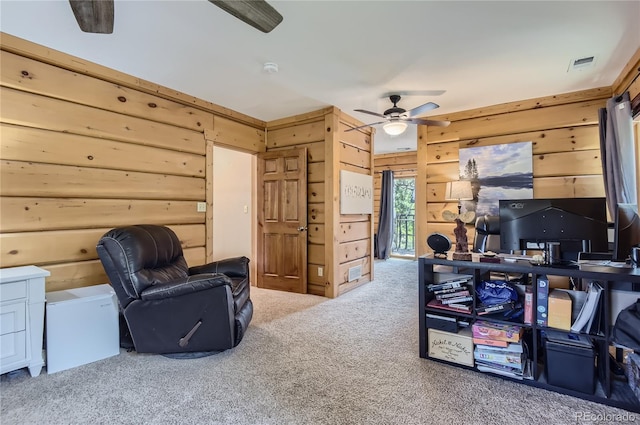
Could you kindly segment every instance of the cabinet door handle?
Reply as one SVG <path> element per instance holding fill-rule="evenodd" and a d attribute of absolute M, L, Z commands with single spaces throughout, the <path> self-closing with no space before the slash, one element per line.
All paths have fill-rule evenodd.
<path fill-rule="evenodd" d="M 308 230 L 308 227 L 306 226 L 301 226 L 296 229 L 301 232 L 304 231 Z"/>

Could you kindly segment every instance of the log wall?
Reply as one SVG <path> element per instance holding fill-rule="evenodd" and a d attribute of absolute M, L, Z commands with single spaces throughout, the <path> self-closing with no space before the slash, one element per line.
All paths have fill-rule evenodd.
<path fill-rule="evenodd" d="M 212 156 L 214 143 L 254 152 L 264 151 L 264 124 L 226 109 L 58 52 L 2 33 L 0 91 L 0 263 L 3 268 L 31 264 L 46 268 L 52 273 L 46 284 L 48 291 L 100 284 L 108 281 L 95 250 L 98 239 L 112 227 L 141 223 L 168 225 L 178 234 L 189 265 L 197 265 L 212 260 Z M 197 202 L 207 203 L 207 213 L 197 212 Z"/>

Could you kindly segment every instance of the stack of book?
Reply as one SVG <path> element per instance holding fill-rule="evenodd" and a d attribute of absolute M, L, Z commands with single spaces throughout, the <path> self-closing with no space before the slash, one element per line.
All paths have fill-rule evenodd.
<path fill-rule="evenodd" d="M 427 306 L 452 311 L 470 313 L 473 301 L 473 296 L 469 284 L 473 276 L 468 274 L 446 273 L 439 273 L 435 275 L 433 284 L 427 285 L 427 290 L 433 294 L 433 299 L 427 303 Z"/>
<path fill-rule="evenodd" d="M 476 321 L 473 325 L 474 358 L 478 371 L 489 372 L 518 379 L 531 378 L 530 366 L 526 352 L 526 348 L 521 340 L 522 330 L 521 326 L 495 323 L 483 321 Z"/>

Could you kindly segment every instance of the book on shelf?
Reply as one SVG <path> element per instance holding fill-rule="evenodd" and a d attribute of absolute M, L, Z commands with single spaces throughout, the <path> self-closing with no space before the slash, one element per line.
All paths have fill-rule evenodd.
<path fill-rule="evenodd" d="M 479 352 L 490 354 L 495 353 L 508 353 L 519 354 L 524 352 L 523 345 L 520 343 L 507 343 L 507 346 L 495 346 L 477 345 L 476 348 Z"/>
<path fill-rule="evenodd" d="M 441 294 L 437 294 L 435 297 L 436 299 L 441 300 L 449 299 L 458 297 L 469 296 L 470 292 L 466 289 L 462 288 L 459 288 L 461 289 L 453 292 Z"/>
<path fill-rule="evenodd" d="M 468 290 L 467 286 L 460 285 L 459 287 L 455 288 L 431 291 L 437 296 L 440 295 L 446 295 L 452 293 L 456 293 L 456 292 Z"/>
<path fill-rule="evenodd" d="M 496 347 L 507 347 L 509 343 L 505 341 L 494 340 L 486 338 L 473 338 L 473 340 L 474 344 L 479 345 L 489 346 Z"/>
<path fill-rule="evenodd" d="M 603 288 L 598 282 L 592 281 L 589 285 L 586 299 L 580 310 L 576 319 L 571 327 L 571 332 L 583 332 L 581 331 L 589 332 L 598 308 L 601 295 Z"/>
<path fill-rule="evenodd" d="M 524 316 L 523 320 L 524 324 L 532 325 L 533 321 L 533 294 L 531 286 L 526 286 L 524 296 Z"/>
<path fill-rule="evenodd" d="M 427 303 L 427 307 L 445 310 L 454 312 L 463 313 L 471 313 L 471 305 L 461 304 L 457 303 L 451 304 L 442 304 L 439 300 L 433 299 Z"/>
<path fill-rule="evenodd" d="M 490 368 L 496 370 L 501 370 L 503 371 L 521 375 L 523 371 L 523 365 L 525 364 L 519 365 L 502 365 L 495 363 L 480 360 L 475 362 L 477 367 L 483 366 L 482 367 Z"/>
<path fill-rule="evenodd" d="M 586 331 L 590 334 L 604 336 L 604 297 L 602 294 L 599 298 L 596 309 L 595 314 L 591 323 Z"/>
<path fill-rule="evenodd" d="M 500 312 L 504 312 L 509 311 L 514 309 L 515 304 L 512 300 L 507 302 L 501 303 L 493 305 L 487 305 L 489 306 L 481 305 L 476 307 L 476 313 L 480 315 L 490 314 Z"/>
<path fill-rule="evenodd" d="M 473 277 L 472 275 L 451 273 L 438 273 L 434 275 L 434 279 L 433 283 L 427 285 L 427 290 L 430 292 L 459 288 L 469 282 Z"/>
<path fill-rule="evenodd" d="M 469 295 L 463 295 L 465 296 L 461 296 L 443 299 L 439 300 L 442 304 L 448 304 L 446 305 L 454 304 L 467 303 L 465 302 L 473 301 L 473 297 Z"/>
<path fill-rule="evenodd" d="M 474 360 L 482 360 L 487 362 L 496 363 L 500 365 L 514 366 L 518 366 L 522 364 L 525 358 L 523 353 L 513 353 L 505 352 L 503 353 L 495 351 L 494 352 L 490 352 L 482 350 L 478 350 L 476 345 L 476 349 L 474 351 Z"/>
<path fill-rule="evenodd" d="M 523 364 L 521 368 L 515 368 L 508 366 L 503 366 L 492 363 L 476 362 L 476 367 L 479 371 L 484 372 L 488 372 L 521 380 L 524 379 L 533 379 L 531 368 L 531 360 L 526 360 Z"/>

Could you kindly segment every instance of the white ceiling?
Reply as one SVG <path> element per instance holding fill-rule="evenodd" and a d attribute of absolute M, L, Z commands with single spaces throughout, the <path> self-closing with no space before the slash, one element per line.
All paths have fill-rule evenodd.
<path fill-rule="evenodd" d="M 404 96 L 399 105 L 407 110 L 432 100 L 441 106 L 427 116 L 543 96 L 611 85 L 640 44 L 640 1 L 372 1 L 269 1 L 285 18 L 272 33 L 263 34 L 205 0 L 161 1 L 155 0 L 115 1 L 115 25 L 113 35 L 81 33 L 67 1 L 0 1 L 1 31 L 59 50 L 267 121 L 316 110 L 331 104 L 367 123 L 377 121 L 376 117 L 352 111 L 357 108 L 381 112 L 392 105 L 382 94 L 395 91 L 447 90 L 440 96 Z M 405 135 L 389 139 L 380 128 L 375 135 L 376 153 L 416 148 L 416 128 L 411 125 Z M 587 56 L 596 56 L 595 67 L 580 71 L 567 72 L 571 60 Z M 279 64 L 279 73 L 269 74 L 261 69 L 266 61 Z"/>

